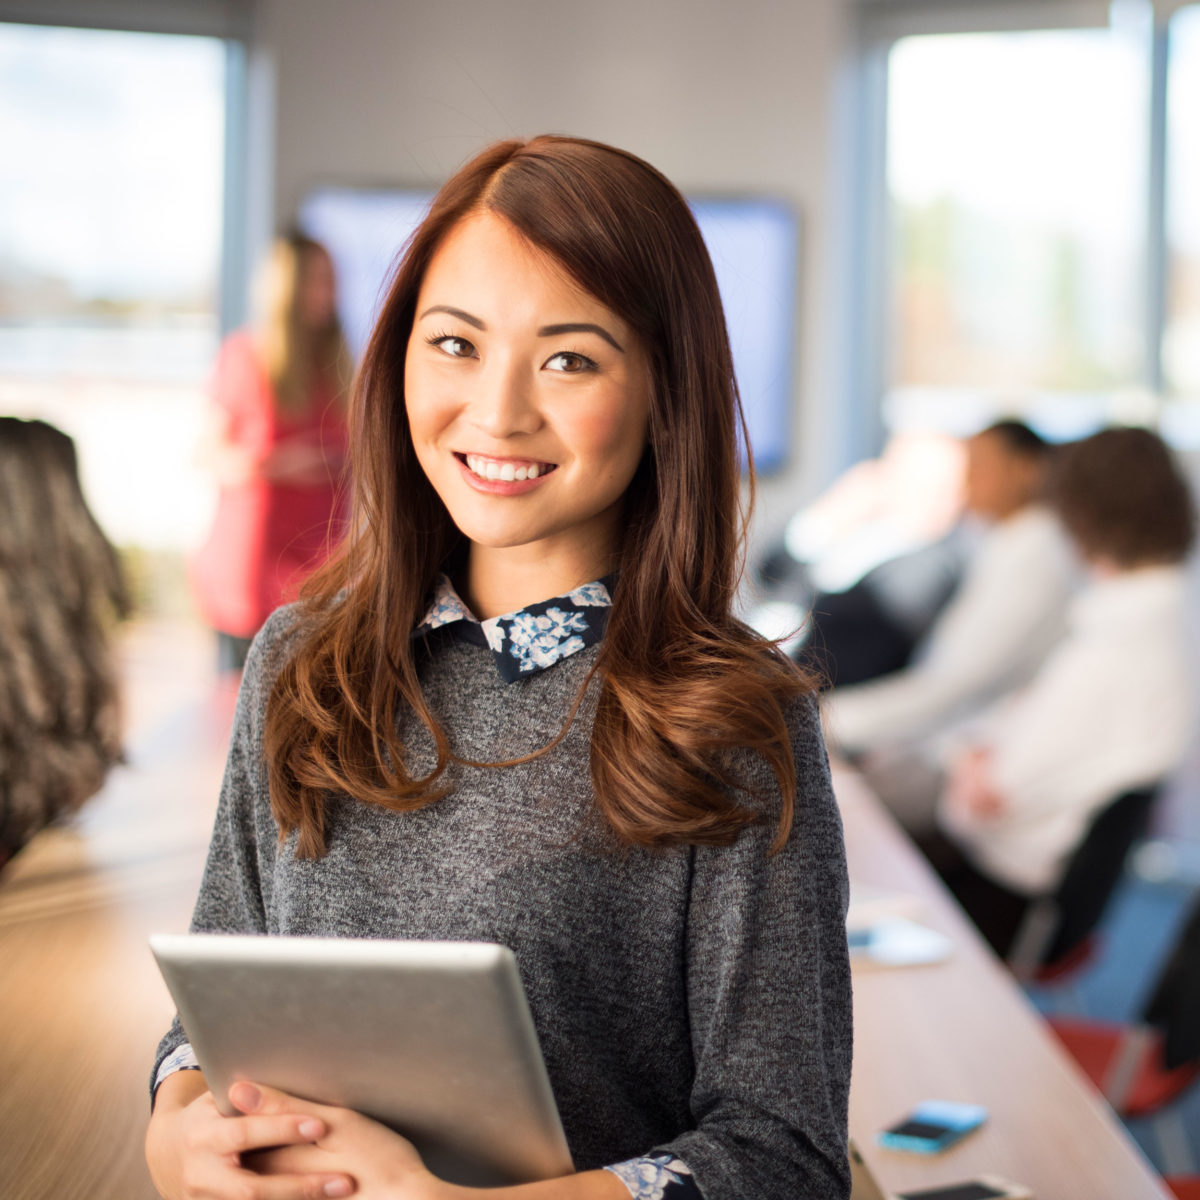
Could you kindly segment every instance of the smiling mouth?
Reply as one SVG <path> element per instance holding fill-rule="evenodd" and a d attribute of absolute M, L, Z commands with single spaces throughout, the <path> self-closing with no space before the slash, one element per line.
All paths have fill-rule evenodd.
<path fill-rule="evenodd" d="M 510 482 L 537 479 L 557 469 L 557 464 L 523 459 L 496 459 L 478 455 L 455 452 L 454 456 L 481 480 Z"/>

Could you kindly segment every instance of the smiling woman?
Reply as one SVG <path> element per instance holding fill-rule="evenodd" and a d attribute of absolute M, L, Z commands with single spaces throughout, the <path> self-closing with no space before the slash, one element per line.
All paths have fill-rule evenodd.
<path fill-rule="evenodd" d="M 505 219 L 485 211 L 460 222 L 435 255 L 423 281 L 405 363 L 406 404 L 415 454 L 456 525 L 472 544 L 464 597 L 483 618 L 520 608 L 529 582 L 553 595 L 608 572 L 617 545 L 621 503 L 645 449 L 650 380 L 645 351 L 625 321 L 583 290 L 546 253 L 529 244 Z M 496 497 L 520 498 L 519 503 L 496 503 Z"/>
<path fill-rule="evenodd" d="M 303 604 L 278 611 L 257 639 L 247 667 L 217 824 L 192 928 L 209 931 L 490 941 L 514 950 L 577 1174 L 503 1190 L 506 1200 L 617 1198 L 845 1200 L 850 1021 L 844 850 L 809 683 L 783 655 L 732 617 L 741 532 L 736 437 L 741 418 L 716 279 L 697 226 L 679 192 L 647 163 L 616 149 L 572 138 L 544 137 L 489 147 L 444 186 L 402 260 L 361 367 L 351 415 L 355 514 L 343 552 L 314 582 Z M 178 1022 L 160 1044 L 148 1158 L 163 1195 L 294 1197 L 319 1193 L 424 1200 L 466 1196 L 426 1172 L 405 1139 L 348 1110 L 311 1105 L 267 1088 L 235 1087 L 236 1133 L 216 1113 Z M 241 1164 L 234 1147 L 288 1147 Z"/>

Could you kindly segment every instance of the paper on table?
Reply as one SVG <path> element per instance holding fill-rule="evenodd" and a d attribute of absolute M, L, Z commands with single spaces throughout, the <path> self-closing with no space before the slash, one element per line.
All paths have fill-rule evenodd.
<path fill-rule="evenodd" d="M 893 917 L 848 931 L 852 961 L 890 967 L 922 965 L 940 962 L 950 957 L 953 947 L 951 940 L 941 933 L 903 917 Z"/>

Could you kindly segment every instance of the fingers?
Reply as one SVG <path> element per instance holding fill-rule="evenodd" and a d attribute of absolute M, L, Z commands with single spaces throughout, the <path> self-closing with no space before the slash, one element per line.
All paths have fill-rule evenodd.
<path fill-rule="evenodd" d="M 239 1154 L 269 1147 L 315 1142 L 326 1134 L 327 1126 L 321 1119 L 305 1115 L 256 1115 L 221 1121 L 206 1128 L 206 1139 L 209 1149 L 220 1154 Z"/>
<path fill-rule="evenodd" d="M 324 1200 L 328 1198 L 352 1196 L 356 1188 L 352 1179 L 345 1175 L 323 1174 L 261 1176 L 248 1171 L 233 1169 L 210 1174 L 202 1181 L 190 1183 L 185 1194 L 199 1198 L 220 1198 L 224 1200 Z"/>
<path fill-rule="evenodd" d="M 322 1120 L 330 1110 L 324 1106 L 300 1099 L 280 1090 L 247 1081 L 239 1081 L 229 1087 L 229 1100 L 239 1112 L 250 1114 L 281 1114 L 306 1115 Z"/>
<path fill-rule="evenodd" d="M 345 1175 L 287 1175 L 265 1176 L 251 1175 L 245 1182 L 244 1193 L 234 1193 L 248 1200 L 322 1200 L 333 1197 L 350 1197 L 355 1189 L 353 1181 Z"/>

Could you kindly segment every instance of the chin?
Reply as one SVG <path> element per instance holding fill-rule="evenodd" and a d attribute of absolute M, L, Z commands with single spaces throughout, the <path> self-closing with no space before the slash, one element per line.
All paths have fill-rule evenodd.
<path fill-rule="evenodd" d="M 494 549 L 512 548 L 538 541 L 552 531 L 509 522 L 490 522 L 471 518 L 459 519 L 464 515 L 449 509 L 451 519 L 463 537 L 473 544 Z"/>

